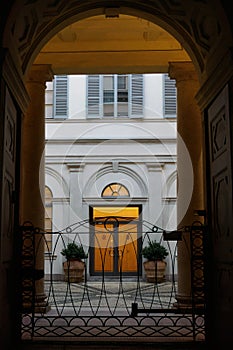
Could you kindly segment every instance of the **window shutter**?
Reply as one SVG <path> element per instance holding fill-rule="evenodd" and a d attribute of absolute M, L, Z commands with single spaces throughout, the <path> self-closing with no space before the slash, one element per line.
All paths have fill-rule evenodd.
<path fill-rule="evenodd" d="M 175 79 L 170 79 L 168 75 L 169 74 L 164 74 L 164 116 L 167 118 L 176 118 L 176 83 Z"/>
<path fill-rule="evenodd" d="M 94 117 L 100 117 L 100 76 L 98 75 L 88 75 L 87 78 L 87 115 L 89 118 Z"/>
<path fill-rule="evenodd" d="M 57 75 L 59 76 L 55 76 L 54 85 L 54 118 L 60 118 L 64 119 L 68 117 L 68 76 L 66 75 Z"/>
<path fill-rule="evenodd" d="M 143 75 L 141 74 L 134 74 L 132 75 L 131 76 L 131 94 L 130 99 L 131 97 L 130 106 L 130 110 L 131 108 L 129 115 L 134 118 L 137 117 L 143 117 L 143 112 L 144 96 L 143 89 L 144 91 L 143 84 Z"/>

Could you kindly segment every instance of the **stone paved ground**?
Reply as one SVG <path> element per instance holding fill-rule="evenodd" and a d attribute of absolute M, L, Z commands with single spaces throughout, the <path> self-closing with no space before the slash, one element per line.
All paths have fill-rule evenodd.
<path fill-rule="evenodd" d="M 114 345 L 120 342 L 132 344 L 139 341 L 142 345 L 147 342 L 153 343 L 178 342 L 192 342 L 195 330 L 195 339 L 199 342 L 204 341 L 204 318 L 200 319 L 195 326 L 191 314 L 181 314 L 174 312 L 166 312 L 163 308 L 174 309 L 173 304 L 175 300 L 175 286 L 168 282 L 161 283 L 157 285 L 145 282 L 134 282 L 130 280 L 126 281 L 110 282 L 90 281 L 83 283 L 52 282 L 54 283 L 45 282 L 45 289 L 51 309 L 45 313 L 37 313 L 32 317 L 28 313 L 23 317 L 22 338 L 29 341 L 33 335 L 33 339 L 38 341 L 53 340 L 67 344 L 78 341 L 79 345 L 84 342 L 97 344 L 102 342 Z M 157 313 L 141 312 L 136 316 L 132 315 L 132 303 L 138 303 L 138 307 L 142 309 L 159 309 Z"/>
<path fill-rule="evenodd" d="M 100 308 L 107 308 L 112 311 L 119 309 L 131 309 L 132 303 L 137 303 L 139 308 L 152 308 L 150 307 L 172 308 L 175 301 L 175 286 L 168 282 L 161 283 L 157 285 L 152 283 L 142 282 L 123 281 L 115 282 L 105 282 L 89 281 L 86 283 L 77 283 L 55 282 L 51 285 L 47 282 L 45 284 L 45 288 L 49 303 L 51 306 L 84 308 L 91 307 L 95 309 Z"/>

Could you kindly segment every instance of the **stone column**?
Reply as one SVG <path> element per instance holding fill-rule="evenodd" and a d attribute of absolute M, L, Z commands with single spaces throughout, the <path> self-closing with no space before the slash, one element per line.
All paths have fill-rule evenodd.
<path fill-rule="evenodd" d="M 30 221 L 36 227 L 44 229 L 45 214 L 44 201 L 45 177 L 44 162 L 45 140 L 45 95 L 46 81 L 52 80 L 53 75 L 49 65 L 33 65 L 29 73 L 26 84 L 27 90 L 30 98 L 30 102 L 26 113 L 23 118 L 22 129 L 21 160 L 21 182 L 20 205 L 20 216 L 21 222 Z M 36 264 L 35 268 L 36 284 L 36 310 L 43 311 L 47 308 L 45 300 L 46 296 L 44 292 L 44 245 L 40 235 L 35 235 L 36 249 Z"/>
<path fill-rule="evenodd" d="M 194 213 L 195 210 L 199 210 L 204 208 L 203 173 L 203 137 L 201 113 L 195 98 L 199 88 L 198 78 L 193 65 L 191 62 L 175 62 L 170 64 L 169 69 L 169 74 L 171 78 L 176 79 L 177 95 L 177 167 L 178 177 L 177 200 L 177 223 L 178 229 L 192 224 L 196 219 Z M 178 266 L 178 292 L 176 297 L 178 306 L 189 306 L 191 302 L 191 274 L 189 233 L 183 233 L 182 240 L 178 242 Z M 189 155 L 189 159 L 185 153 L 184 144 L 186 145 Z M 187 166 L 190 159 L 193 171 Z M 188 196 L 189 189 L 193 189 L 189 198 Z M 191 181 L 193 175 L 193 183 Z"/>

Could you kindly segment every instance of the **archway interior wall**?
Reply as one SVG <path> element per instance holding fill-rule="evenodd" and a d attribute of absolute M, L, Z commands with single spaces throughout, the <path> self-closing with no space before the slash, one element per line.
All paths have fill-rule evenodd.
<path fill-rule="evenodd" d="M 109 1 L 98 2 L 94 1 L 80 1 L 77 7 L 77 3 L 69 4 L 65 0 L 51 5 L 49 1 L 39 2 L 32 2 L 25 5 L 23 0 L 19 0 L 14 2 L 7 20 L 3 34 L 3 45 L 9 52 L 14 61 L 15 69 L 26 78 L 27 73 L 34 61 L 40 51 L 50 38 L 67 25 L 71 24 L 75 21 L 100 14 L 107 14 L 110 10 L 110 14 L 115 11 L 146 19 L 159 25 L 176 37 L 189 54 L 195 66 L 200 78 L 201 84 L 207 85 L 203 90 L 210 90 L 206 83 L 221 63 L 225 61 L 224 57 L 227 56 L 233 41 L 231 33 L 231 26 L 228 21 L 228 16 L 224 11 L 221 2 L 216 0 L 213 7 L 213 1 L 197 2 L 193 0 L 189 1 L 185 0 L 178 3 L 174 3 L 167 0 L 162 5 L 160 1 L 155 1 L 153 6 L 142 1 L 120 1 L 109 7 Z M 223 87 L 227 80 L 227 75 L 224 79 L 220 76 L 216 81 L 221 80 L 221 86 Z M 229 67 L 228 63 L 225 68 Z"/>
<path fill-rule="evenodd" d="M 112 11 L 107 1 L 103 1 L 97 9 L 93 0 L 92 2 L 84 5 L 82 1 L 79 5 L 69 6 L 64 2 L 53 6 L 45 2 L 28 5 L 20 14 L 13 11 L 4 36 L 4 43 L 9 46 L 14 57 L 18 57 L 17 61 L 22 63 L 22 69 L 25 75 L 30 68 L 39 52 L 50 38 L 66 26 L 78 20 L 101 14 L 112 16 Z M 191 13 L 195 8 L 198 9 L 196 2 L 191 1 L 191 7 L 186 4 L 173 5 L 168 2 L 163 6 L 159 3 L 155 3 L 153 7 L 146 4 L 142 1 L 134 2 L 128 2 L 121 1 L 115 10 L 121 13 L 138 17 L 157 24 L 169 32 L 180 41 L 187 51 L 195 64 L 198 71 L 202 70 L 204 63 L 203 57 L 208 52 L 203 52 L 205 45 L 195 44 L 195 36 L 191 37 L 195 28 L 191 28 L 193 19 Z M 49 13 L 49 21 L 44 15 Z M 199 49 L 202 45 L 202 50 Z M 198 33 L 195 35 L 202 35 Z"/>

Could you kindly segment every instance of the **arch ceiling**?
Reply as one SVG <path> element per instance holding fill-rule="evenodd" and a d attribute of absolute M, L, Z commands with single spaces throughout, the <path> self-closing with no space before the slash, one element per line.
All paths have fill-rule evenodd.
<path fill-rule="evenodd" d="M 42 1 L 30 0 L 15 0 L 6 24 L 3 36 L 4 47 L 8 48 L 15 65 L 21 68 L 21 73 L 25 76 L 33 63 L 50 63 L 55 73 L 65 72 L 68 64 L 73 71 L 77 73 L 86 72 L 88 66 L 90 74 L 94 63 L 99 73 L 102 61 L 102 69 L 108 71 L 114 66 L 115 72 L 133 71 L 138 72 L 142 70 L 150 72 L 153 64 L 153 72 L 159 71 L 164 72 L 169 60 L 192 60 L 199 74 L 201 80 L 212 73 L 222 60 L 221 53 L 225 53 L 233 43 L 230 29 L 220 1 L 216 0 L 117 0 L 113 1 L 109 0 L 46 0 Z M 58 53 L 60 43 L 64 51 L 67 47 L 67 52 Z M 97 48 L 97 35 L 101 39 Z M 54 58 L 58 61 L 55 65 Z"/>
<path fill-rule="evenodd" d="M 41 50 L 34 63 L 37 64 L 51 64 L 54 74 L 105 73 L 140 73 L 167 72 L 169 61 L 190 61 L 189 56 L 180 43 L 171 35 L 166 31 L 157 25 L 147 20 L 132 16 L 122 14 L 110 18 L 105 15 L 100 15 L 87 18 L 74 23 L 57 33 Z"/>

